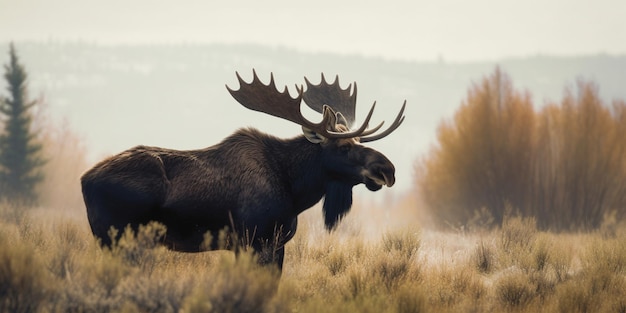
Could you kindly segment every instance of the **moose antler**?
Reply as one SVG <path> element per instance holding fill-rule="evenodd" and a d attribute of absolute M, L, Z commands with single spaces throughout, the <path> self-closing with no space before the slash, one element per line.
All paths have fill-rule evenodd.
<path fill-rule="evenodd" d="M 308 87 L 307 92 L 303 92 L 303 86 L 296 86 L 298 94 L 295 98 L 291 97 L 286 86 L 283 92 L 278 91 L 275 85 L 273 74 L 270 75 L 270 82 L 266 85 L 261 82 L 254 70 L 252 82 L 246 83 L 236 71 L 237 78 L 241 88 L 233 91 L 229 86 L 225 86 L 236 100 L 247 108 L 291 121 L 309 129 L 326 138 L 351 138 L 371 135 L 380 129 L 383 123 L 369 130 L 367 128 L 375 107 L 376 103 L 373 104 L 364 122 L 358 129 L 346 132 L 334 131 L 337 117 L 335 109 L 328 104 L 343 103 L 338 108 L 345 109 L 347 113 L 339 111 L 350 123 L 350 119 L 354 122 L 354 116 L 356 96 L 356 84 L 354 94 L 350 96 L 349 87 L 345 91 L 339 87 L 338 77 L 332 85 L 328 85 L 322 75 L 322 83 L 314 86 L 305 78 Z M 309 99 L 308 106 L 324 115 L 322 121 L 318 123 L 314 123 L 306 119 L 299 110 L 303 97 Z M 401 124 L 404 119 L 403 113 L 405 105 L 392 125 L 387 130 L 380 134 L 367 137 L 361 137 L 361 141 L 371 141 L 380 139 L 390 134 Z"/>
<path fill-rule="evenodd" d="M 335 78 L 335 81 L 331 84 L 327 83 L 323 73 L 322 72 L 320 84 L 314 86 L 305 76 L 306 90 L 303 94 L 303 99 L 310 108 L 320 113 L 323 113 L 323 106 L 328 105 L 334 110 L 341 113 L 345 118 L 348 123 L 348 128 L 353 126 L 355 119 L 356 97 L 357 93 L 356 82 L 354 84 L 354 89 L 351 95 L 352 83 L 346 89 L 342 89 L 339 84 L 338 74 Z"/>
<path fill-rule="evenodd" d="M 370 142 L 381 139 L 387 136 L 397 129 L 402 123 L 404 121 L 405 117 L 403 114 L 404 111 L 406 106 L 406 100 L 405 100 L 400 111 L 396 117 L 394 121 L 389 128 L 382 132 L 376 135 L 370 136 L 363 134 L 360 138 L 360 142 Z"/>
<path fill-rule="evenodd" d="M 323 107 L 327 105 L 344 116 L 348 123 L 349 128 L 353 125 L 355 118 L 356 107 L 357 85 L 354 81 L 354 88 L 351 95 L 352 83 L 346 89 L 342 89 L 339 84 L 339 79 L 338 74 L 332 84 L 328 84 L 322 72 L 320 84 L 314 85 L 305 77 L 307 88 L 302 97 L 306 104 L 311 108 L 319 113 L 323 113 Z M 373 136 L 368 136 L 373 134 L 381 128 L 384 122 L 372 129 L 367 130 L 360 134 L 360 142 L 369 142 L 384 138 L 398 128 L 404 120 L 403 114 L 406 104 L 406 99 L 401 109 L 395 120 L 389 128 L 380 134 Z M 373 107 L 376 103 L 374 101 Z"/>

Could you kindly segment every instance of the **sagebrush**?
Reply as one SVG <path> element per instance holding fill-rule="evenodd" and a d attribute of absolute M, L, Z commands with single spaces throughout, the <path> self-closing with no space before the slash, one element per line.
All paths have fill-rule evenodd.
<path fill-rule="evenodd" d="M 85 221 L 79 217 L 56 216 L 51 210 L 31 210 L 18 217 L 5 204 L 0 212 L 0 312 L 347 312 L 475 312 L 479 311 L 554 312 L 623 312 L 626 305 L 626 230 L 620 228 L 611 236 L 600 233 L 578 234 L 555 234 L 539 231 L 533 219 L 510 217 L 501 229 L 474 233 L 446 233 L 423 229 L 416 226 L 386 231 L 367 240 L 353 230 L 359 226 L 351 225 L 329 235 L 325 232 L 318 216 L 304 215 L 301 228 L 293 241 L 287 245 L 288 258 L 282 275 L 257 265 L 253 255 L 243 253 L 238 259 L 230 252 L 212 252 L 193 254 L 171 252 L 154 243 L 164 231 L 162 224 L 152 224 L 142 228 L 139 234 L 128 233 L 111 249 L 101 249 L 94 240 Z"/>

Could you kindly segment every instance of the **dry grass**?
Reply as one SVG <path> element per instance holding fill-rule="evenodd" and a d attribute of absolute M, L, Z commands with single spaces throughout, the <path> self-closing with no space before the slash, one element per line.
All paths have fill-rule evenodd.
<path fill-rule="evenodd" d="M 102 250 L 95 244 L 82 214 L 56 216 L 56 211 L 39 209 L 17 214 L 16 209 L 3 205 L 0 212 L 0 312 L 357 312 L 473 312 L 496 311 L 533 312 L 626 312 L 626 230 L 618 227 L 611 237 L 603 233 L 557 234 L 538 231 L 532 219 L 509 218 L 500 229 L 479 233 L 445 233 L 409 227 L 362 236 L 366 229 L 358 226 L 364 212 L 357 207 L 335 234 L 324 233 L 318 209 L 304 214 L 298 234 L 287 246 L 286 264 L 282 276 L 256 266 L 252 256 L 244 255 L 237 259 L 230 252 L 211 252 L 200 254 L 173 253 L 155 245 L 155 239 L 162 235 L 163 229 L 158 225 L 150 225 L 137 234 L 128 233 L 112 250 Z"/>

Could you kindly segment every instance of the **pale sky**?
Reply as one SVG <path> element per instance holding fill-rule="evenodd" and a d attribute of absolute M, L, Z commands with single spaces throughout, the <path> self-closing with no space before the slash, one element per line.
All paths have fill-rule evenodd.
<path fill-rule="evenodd" d="M 457 62 L 487 60 L 543 54 L 550 55 L 626 54 L 626 0 L 427 0 L 348 1 L 324 0 L 306 2 L 277 0 L 254 1 L 250 0 L 224 1 L 194 0 L 190 1 L 152 0 L 0 0 L 0 42 L 33 40 L 42 41 L 66 41 L 79 40 L 104 44 L 137 43 L 255 43 L 297 49 L 303 51 L 357 54 L 387 58 L 432 61 L 441 57 L 447 61 Z"/>

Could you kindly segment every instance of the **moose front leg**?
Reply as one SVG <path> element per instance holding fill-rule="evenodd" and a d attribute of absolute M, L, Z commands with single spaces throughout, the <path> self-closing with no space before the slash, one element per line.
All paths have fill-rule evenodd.
<path fill-rule="evenodd" d="M 261 228 L 257 226 L 254 231 L 248 231 L 255 235 L 246 237 L 248 240 L 242 241 L 243 245 L 251 248 L 254 253 L 257 260 L 257 263 L 263 266 L 270 266 L 274 265 L 281 273 L 283 265 L 285 252 L 285 244 L 294 237 L 297 226 L 297 216 L 282 223 L 278 223 L 271 227 Z"/>
<path fill-rule="evenodd" d="M 251 245 L 254 251 L 257 258 L 257 263 L 263 266 L 270 266 L 275 265 L 279 271 L 282 271 L 283 264 L 284 258 L 284 245 L 279 243 L 275 240 L 260 240 Z"/>

